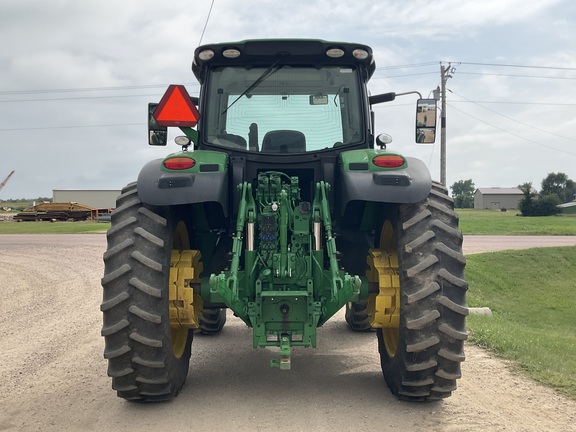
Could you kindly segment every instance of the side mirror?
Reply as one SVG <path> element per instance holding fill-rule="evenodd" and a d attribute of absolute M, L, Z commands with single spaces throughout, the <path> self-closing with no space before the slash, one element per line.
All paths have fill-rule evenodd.
<path fill-rule="evenodd" d="M 437 101 L 434 99 L 420 99 L 417 101 L 416 118 L 416 143 L 422 144 L 433 143 L 435 142 L 437 110 Z"/>
<path fill-rule="evenodd" d="M 158 105 L 158 103 L 148 103 L 148 123 L 149 141 L 149 145 L 154 146 L 167 146 L 167 127 L 159 126 L 153 115 L 154 112 Z"/>

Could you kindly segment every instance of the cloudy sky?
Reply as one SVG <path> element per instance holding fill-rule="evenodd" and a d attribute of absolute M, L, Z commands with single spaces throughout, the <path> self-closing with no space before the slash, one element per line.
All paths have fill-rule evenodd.
<path fill-rule="evenodd" d="M 256 38 L 317 38 L 364 43 L 374 47 L 377 69 L 370 84 L 371 94 L 417 90 L 427 97 L 440 83 L 440 64 L 452 67 L 447 84 L 447 184 L 471 178 L 477 187 L 507 187 L 530 181 L 539 190 L 542 179 L 550 172 L 563 172 L 576 181 L 576 3 L 572 0 L 410 0 L 356 0 L 351 2 L 319 0 L 157 0 L 0 0 L 0 181 L 14 169 L 15 174 L 0 194 L 0 199 L 51 197 L 53 189 L 119 189 L 136 178 L 144 163 L 178 149 L 173 143 L 164 149 L 147 146 L 146 103 L 159 101 L 168 83 L 185 84 L 191 95 L 197 95 L 199 88 L 190 69 L 193 51 L 200 41 L 210 8 L 214 4 L 201 42 L 220 42 Z M 408 96 L 375 107 L 378 132 L 390 133 L 395 139 L 389 148 L 421 159 L 428 165 L 433 177 L 439 180 L 439 145 L 414 145 L 415 98 Z"/>

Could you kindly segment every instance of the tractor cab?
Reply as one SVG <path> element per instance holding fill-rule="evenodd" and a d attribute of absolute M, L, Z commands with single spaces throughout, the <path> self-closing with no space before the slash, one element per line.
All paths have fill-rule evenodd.
<path fill-rule="evenodd" d="M 338 151 L 373 147 L 374 137 L 370 104 L 394 100 L 396 94 L 390 93 L 369 97 L 365 86 L 375 70 L 371 47 L 359 44 L 327 42 L 319 40 L 254 40 L 241 42 L 204 45 L 196 49 L 192 69 L 201 86 L 200 97 L 194 101 L 202 114 L 198 121 L 198 137 L 194 136 L 195 148 L 231 152 L 245 152 L 272 155 Z M 166 144 L 155 133 L 151 133 L 151 145 Z M 163 127 L 154 124 L 150 129 L 163 135 Z M 426 138 L 433 137 L 434 133 L 427 133 Z M 157 109 L 153 103 L 151 114 Z M 434 119 L 435 115 L 429 114 L 427 118 Z M 151 123 L 156 122 L 152 115 Z"/>
<path fill-rule="evenodd" d="M 265 153 L 300 153 L 313 152 L 345 146 L 366 146 L 370 138 L 368 123 L 369 115 L 362 102 L 367 69 L 371 64 L 365 60 L 372 55 L 366 47 L 356 49 L 357 55 L 365 58 L 361 60 L 354 57 L 351 48 L 347 52 L 342 49 L 331 49 L 315 43 L 313 53 L 299 54 L 303 47 L 297 40 L 286 44 L 283 50 L 273 55 L 257 56 L 246 64 L 238 64 L 220 53 L 220 62 L 213 57 L 214 64 L 200 59 L 218 51 L 216 46 L 201 48 L 195 58 L 199 65 L 194 67 L 201 78 L 203 68 L 207 77 L 201 93 L 202 109 L 206 116 L 202 124 L 201 145 L 206 146 Z M 335 64 L 334 58 L 328 56 L 323 48 L 333 56 L 340 55 L 340 64 Z M 232 54 L 241 56 L 240 49 L 235 49 Z M 241 48 L 250 51 L 250 44 Z"/>

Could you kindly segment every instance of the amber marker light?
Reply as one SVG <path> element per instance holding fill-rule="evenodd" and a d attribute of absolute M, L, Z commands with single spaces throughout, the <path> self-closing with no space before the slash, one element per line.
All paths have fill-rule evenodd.
<path fill-rule="evenodd" d="M 395 168 L 402 167 L 406 162 L 404 158 L 400 156 L 396 155 L 380 155 L 372 158 L 372 163 L 376 166 L 383 168 Z"/>
<path fill-rule="evenodd" d="M 186 157 L 176 157 L 165 160 L 163 163 L 163 166 L 168 169 L 173 170 L 185 170 L 194 167 L 196 163 L 194 159 Z"/>

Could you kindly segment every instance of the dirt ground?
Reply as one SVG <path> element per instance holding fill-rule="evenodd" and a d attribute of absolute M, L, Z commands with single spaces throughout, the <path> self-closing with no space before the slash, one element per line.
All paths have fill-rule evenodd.
<path fill-rule="evenodd" d="M 161 404 L 133 404 L 116 397 L 106 373 L 106 362 L 103 357 L 104 340 L 100 335 L 101 315 L 99 308 L 101 300 L 102 254 L 105 248 L 105 236 L 95 235 L 0 236 L 0 431 L 186 431 L 223 430 L 246 431 L 356 431 L 379 430 L 450 431 L 576 431 L 576 403 L 513 372 L 510 365 L 471 345 L 467 345 L 467 355 L 458 389 L 451 398 L 435 403 L 409 403 L 397 401 L 389 392 L 381 375 L 375 334 L 355 334 L 348 330 L 342 312 L 318 331 L 318 349 L 295 349 L 292 370 L 288 372 L 269 368 L 268 363 L 276 352 L 266 349 L 254 350 L 251 346 L 251 334 L 244 324 L 229 315 L 227 325 L 219 336 L 195 336 L 188 381 L 179 397 L 173 402 Z M 477 239 L 465 239 L 465 251 L 482 251 Z M 492 237 L 484 247 L 493 250 L 496 239 Z M 576 237 L 568 240 L 576 245 Z"/>

